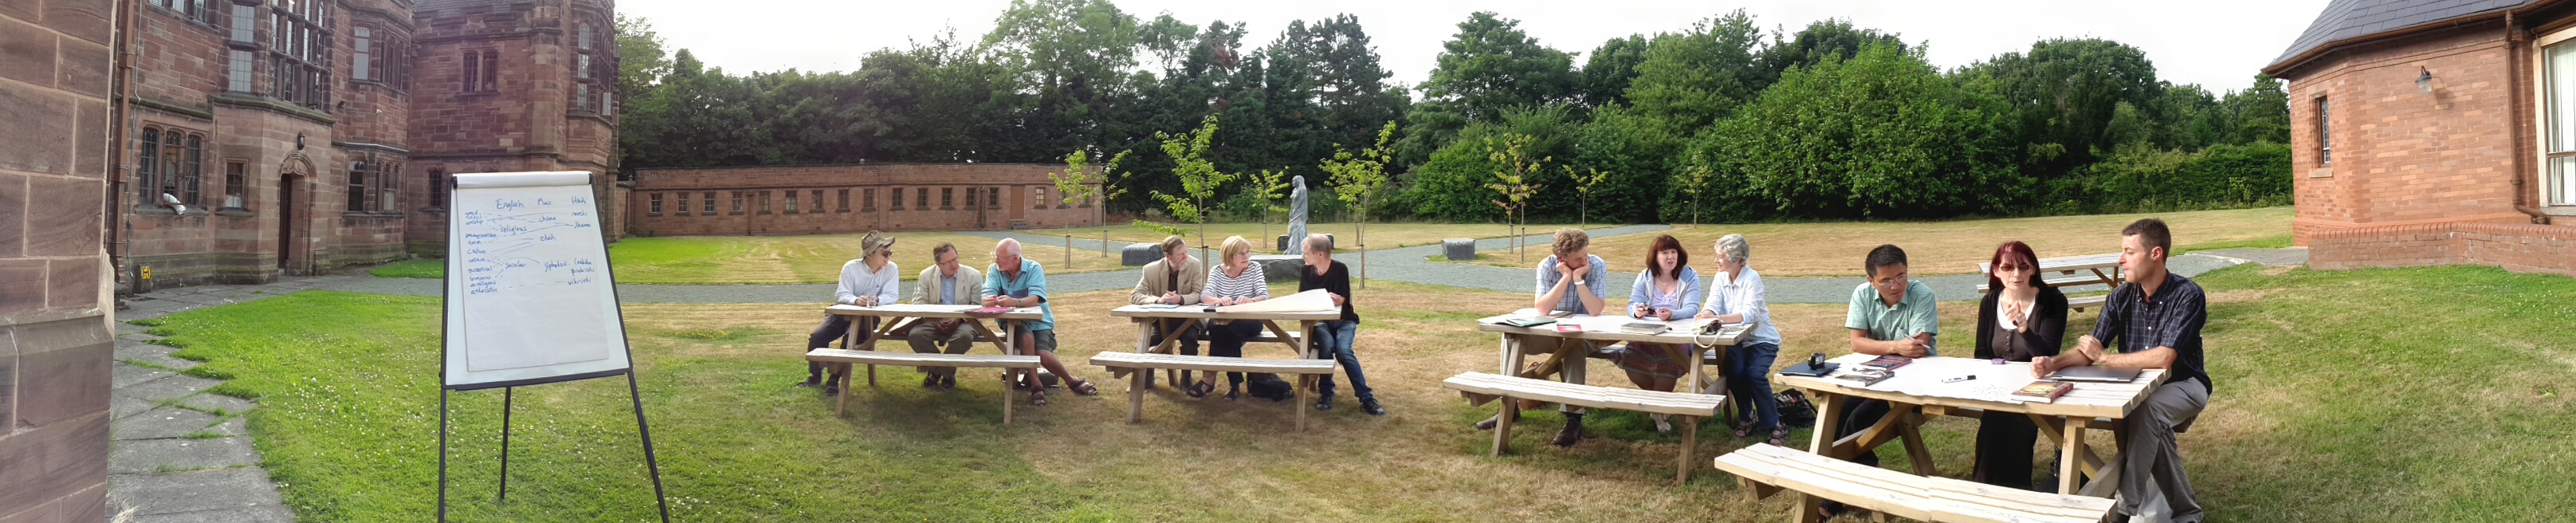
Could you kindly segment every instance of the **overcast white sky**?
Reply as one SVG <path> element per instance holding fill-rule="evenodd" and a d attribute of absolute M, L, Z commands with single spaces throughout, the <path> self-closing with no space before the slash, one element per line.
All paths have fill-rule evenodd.
<path fill-rule="evenodd" d="M 1699 20 L 1741 7 L 1766 28 L 1785 27 L 1792 32 L 1817 19 L 1849 18 L 1858 26 L 1899 33 L 1909 44 L 1929 42 L 1929 59 L 1948 69 L 2006 52 L 2025 51 L 2038 38 L 2099 36 L 2141 48 L 2167 82 L 2200 84 L 2214 93 L 2241 88 L 2315 19 L 2328 0 L 2174 0 L 2140 1 L 2052 0 L 1749 0 L 1709 2 L 1628 0 L 1552 1 L 1498 0 L 1472 1 L 1377 0 L 1237 1 L 1113 0 L 1122 9 L 1145 20 L 1163 12 L 1200 27 L 1213 20 L 1250 23 L 1246 48 L 1268 44 L 1290 20 L 1315 20 L 1341 13 L 1356 14 L 1397 82 L 1415 84 L 1427 77 L 1441 46 L 1472 11 L 1488 10 L 1522 22 L 1522 28 L 1545 45 L 1570 52 L 1587 52 L 1612 37 L 1684 30 Z M 832 71 L 856 69 L 861 55 L 874 49 L 905 46 L 953 27 L 963 39 L 977 39 L 989 31 L 1010 0 L 621 0 L 617 5 L 624 14 L 648 18 L 673 49 L 689 48 L 704 62 L 735 72 L 784 70 Z"/>

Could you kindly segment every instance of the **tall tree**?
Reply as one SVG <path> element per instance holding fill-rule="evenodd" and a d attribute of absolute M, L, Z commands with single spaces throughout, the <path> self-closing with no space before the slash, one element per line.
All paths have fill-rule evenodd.
<path fill-rule="evenodd" d="M 672 61 L 665 47 L 665 42 L 654 30 L 649 20 L 618 13 L 613 25 L 618 57 L 619 74 L 618 99 L 630 101 L 643 96 L 671 70 Z"/>
<path fill-rule="evenodd" d="M 1136 50 L 1140 47 L 1139 22 L 1107 0 L 1014 0 L 983 41 L 1012 72 L 1015 90 L 1035 95 L 1018 108 L 1026 114 L 1008 140 L 994 144 L 1004 161 L 1052 161 L 1059 152 L 1095 144 L 1111 105 L 1130 91 L 1127 72 L 1136 65 Z"/>
<path fill-rule="evenodd" d="M 1393 74 L 1385 69 L 1368 36 L 1355 15 L 1343 14 L 1314 22 L 1292 21 L 1268 50 L 1273 79 L 1273 89 L 1308 102 L 1323 112 L 1317 121 L 1327 132 L 1328 143 L 1356 146 L 1370 142 L 1381 125 L 1400 118 L 1412 103 L 1406 89 L 1386 82 Z M 1292 85 L 1278 85 L 1282 82 L 1298 82 Z"/>
<path fill-rule="evenodd" d="M 1577 100 L 1588 107 L 1598 109 L 1625 102 L 1625 93 L 1638 73 L 1637 66 L 1644 62 L 1649 41 L 1643 34 L 1633 34 L 1626 37 L 1609 39 L 1589 54 L 1580 72 L 1581 80 Z"/>
<path fill-rule="evenodd" d="M 1519 21 L 1480 11 L 1472 14 L 1468 20 L 1457 25 L 1458 29 L 1437 59 L 1437 65 L 1423 86 L 1427 98 L 1452 102 L 1450 108 L 1473 120 L 1498 122 L 1510 108 L 1545 106 L 1573 97 L 1579 80 L 1572 67 L 1572 55 L 1543 45 L 1519 28 Z"/>
<path fill-rule="evenodd" d="M 1812 22 L 1794 35 L 1773 34 L 1773 42 L 1759 53 L 1760 64 L 1776 79 L 1777 75 L 1793 67 L 1812 67 L 1830 57 L 1847 60 L 1869 46 L 1882 44 L 1895 46 L 1901 51 L 1907 48 L 1897 34 L 1855 27 L 1848 19 L 1831 18 Z"/>
<path fill-rule="evenodd" d="M 1668 133 L 1687 136 L 1724 117 L 1768 85 L 1771 74 L 1757 65 L 1756 56 L 1761 35 L 1748 14 L 1740 10 L 1702 20 L 1684 33 L 1658 35 L 1648 49 L 1626 94 L 1637 115 L 1660 123 Z"/>
<path fill-rule="evenodd" d="M 1718 192 L 1699 195 L 1718 200 L 1720 215 L 1736 218 L 1795 217 L 1925 217 L 1996 211 L 2027 196 L 2032 180 L 2013 175 L 2009 144 L 1997 130 L 1999 117 L 1974 109 L 1984 105 L 1964 98 L 1977 95 L 1960 89 L 1917 52 L 1876 43 L 1848 61 L 1830 57 L 1811 68 L 1793 68 L 1757 100 L 1698 138 L 1690 166 L 1708 168 Z M 1681 209 L 1666 207 L 1666 219 L 1678 219 Z"/>
<path fill-rule="evenodd" d="M 2089 39 L 2050 39 L 2035 43 L 2028 53 L 2007 53 L 1970 67 L 1993 77 L 1997 94 L 2014 108 L 2022 143 L 2039 152 L 2028 164 L 2034 169 L 2027 174 L 2047 180 L 2059 177 L 2109 151 L 2113 145 L 2109 127 L 2121 102 L 2144 107 L 2163 92 L 2152 64 L 2139 49 L 2111 40 Z"/>

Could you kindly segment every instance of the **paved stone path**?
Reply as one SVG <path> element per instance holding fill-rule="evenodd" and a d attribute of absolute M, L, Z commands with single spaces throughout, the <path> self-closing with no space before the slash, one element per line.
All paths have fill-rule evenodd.
<path fill-rule="evenodd" d="M 223 382 L 181 374 L 200 363 L 170 356 L 178 349 L 151 343 L 162 338 L 144 332 L 148 327 L 119 323 L 114 351 L 109 494 L 110 514 L 130 514 L 133 523 L 228 522 L 293 522 L 294 514 L 286 508 L 246 430 L 244 414 L 258 406 L 253 401 L 206 392 Z M 155 318 L 197 308 L 262 299 L 309 289 L 358 284 L 375 278 L 364 276 L 297 277 L 271 284 L 186 287 L 156 291 L 128 299 L 131 309 L 115 313 L 119 321 Z"/>

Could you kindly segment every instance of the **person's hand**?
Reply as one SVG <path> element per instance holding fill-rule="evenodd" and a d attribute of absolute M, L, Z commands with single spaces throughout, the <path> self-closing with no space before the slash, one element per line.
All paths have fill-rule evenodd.
<path fill-rule="evenodd" d="M 1647 316 L 1652 310 L 1648 304 L 1642 303 L 1632 303 L 1630 309 L 1630 316 L 1636 318 L 1642 318 Z"/>
<path fill-rule="evenodd" d="M 1714 319 L 1718 317 L 1718 315 L 1712 311 L 1703 308 L 1694 318 L 1697 319 Z"/>
<path fill-rule="evenodd" d="M 2032 374 L 2034 378 L 2044 378 L 2052 372 L 2056 362 L 2056 357 L 2052 356 L 2044 356 L 2033 358 L 2031 366 Z"/>
<path fill-rule="evenodd" d="M 936 325 L 936 329 L 942 331 L 952 331 L 961 325 L 961 321 L 957 319 L 948 319 L 939 321 Z"/>
<path fill-rule="evenodd" d="M 1585 270 L 1578 269 L 1560 262 L 1556 269 L 1562 276 L 1570 278 L 1580 278 L 1586 276 Z"/>
<path fill-rule="evenodd" d="M 1671 321 L 1673 318 L 1673 311 L 1668 308 L 1656 308 L 1654 313 L 1660 321 Z"/>
<path fill-rule="evenodd" d="M 987 296 L 982 299 L 982 305 L 985 307 L 996 307 L 1000 306 L 1000 296 Z"/>
<path fill-rule="evenodd" d="M 1929 350 L 1928 346 L 1923 344 L 1921 340 L 1913 338 L 1894 340 L 1895 346 L 1891 353 L 1911 358 L 1917 358 L 1925 356 Z"/>
<path fill-rule="evenodd" d="M 2076 348 L 2077 353 L 2081 354 L 2088 359 L 2094 361 L 2105 359 L 2106 355 L 2103 351 L 2102 341 L 2089 335 L 2079 338 Z"/>
<path fill-rule="evenodd" d="M 1168 291 L 1161 297 L 1161 302 L 1167 304 L 1179 304 L 1181 300 L 1180 296 L 1175 292 Z"/>
<path fill-rule="evenodd" d="M 1327 293 L 1336 307 L 1346 305 L 1347 299 L 1343 295 L 1332 293 Z"/>

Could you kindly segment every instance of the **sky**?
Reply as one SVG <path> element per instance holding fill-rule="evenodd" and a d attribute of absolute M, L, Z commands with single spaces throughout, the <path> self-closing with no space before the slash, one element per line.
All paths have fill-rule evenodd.
<path fill-rule="evenodd" d="M 1342 13 L 1356 14 L 1394 80 L 1410 86 L 1427 78 L 1443 45 L 1472 11 L 1487 10 L 1521 22 L 1521 28 L 1544 45 L 1569 52 L 1585 53 L 1611 38 L 1685 30 L 1701 20 L 1742 7 L 1764 28 L 1793 32 L 1818 19 L 1846 18 L 1858 26 L 1899 34 L 1908 44 L 1929 44 L 1927 57 L 1938 66 L 1952 69 L 2007 52 L 2025 51 L 2040 39 L 2092 37 L 2114 40 L 2142 49 L 2166 82 L 2200 85 L 2214 93 L 2243 88 L 2314 20 L 2329 0 L 2161 0 L 2153 2 L 2076 0 L 1810 0 L 1679 1 L 1615 0 L 1566 1 L 1328 0 L 1253 2 L 1156 0 L 1113 0 L 1121 9 L 1146 21 L 1163 12 L 1202 28 L 1213 20 L 1250 23 L 1245 48 L 1267 45 L 1292 20 L 1316 20 Z M 622 14 L 648 19 L 672 50 L 687 48 L 705 63 L 736 73 L 783 70 L 852 71 L 866 52 L 928 40 L 953 28 L 961 39 L 981 39 L 1010 0 L 620 0 Z"/>

